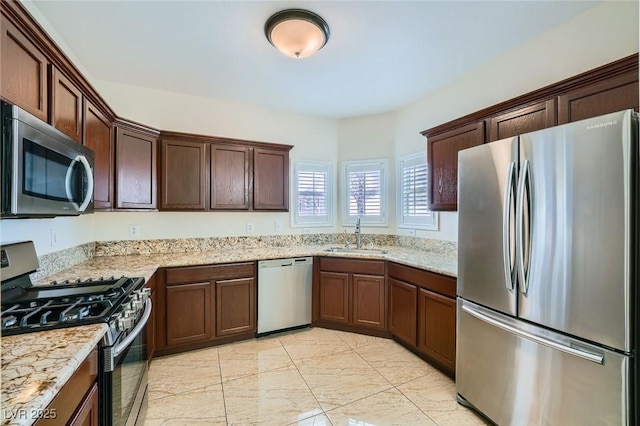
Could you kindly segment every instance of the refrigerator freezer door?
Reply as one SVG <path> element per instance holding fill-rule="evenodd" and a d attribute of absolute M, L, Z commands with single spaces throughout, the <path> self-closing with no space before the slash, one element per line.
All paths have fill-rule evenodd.
<path fill-rule="evenodd" d="M 458 318 L 456 384 L 456 392 L 497 424 L 518 426 L 539 425 L 630 425 L 633 419 L 629 418 L 630 406 L 629 381 L 630 357 L 589 344 L 491 311 L 458 298 Z"/>
<path fill-rule="evenodd" d="M 588 340 L 627 352 L 631 352 L 631 289 L 630 266 L 631 247 L 632 159 L 635 148 L 630 141 L 635 140 L 631 111 L 603 116 L 520 136 L 520 159 L 523 164 L 528 163 L 528 167 L 521 167 L 521 176 L 528 170 L 530 185 L 525 185 L 525 212 L 530 212 L 531 234 L 524 232 L 525 270 L 526 286 L 520 285 L 518 317 Z"/>
<path fill-rule="evenodd" d="M 517 138 L 511 138 L 464 150 L 459 153 L 458 162 L 458 218 L 459 222 L 458 245 L 458 272 L 457 289 L 458 295 L 472 301 L 512 315 L 516 315 L 515 262 L 515 180 L 517 173 Z"/>

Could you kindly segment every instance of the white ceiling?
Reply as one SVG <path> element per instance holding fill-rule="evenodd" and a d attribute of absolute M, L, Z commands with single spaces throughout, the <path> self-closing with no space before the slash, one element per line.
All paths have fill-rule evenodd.
<path fill-rule="evenodd" d="M 241 1 L 41 1 L 33 2 L 70 47 L 86 69 L 97 79 L 191 94 L 311 115 L 341 118 L 373 114 L 395 110 L 423 97 L 497 56 L 599 3 L 583 1 Z M 264 36 L 264 23 L 273 13 L 288 8 L 305 8 L 321 15 L 329 23 L 331 35 L 327 45 L 313 57 L 298 60 L 287 58 L 272 47 Z"/>

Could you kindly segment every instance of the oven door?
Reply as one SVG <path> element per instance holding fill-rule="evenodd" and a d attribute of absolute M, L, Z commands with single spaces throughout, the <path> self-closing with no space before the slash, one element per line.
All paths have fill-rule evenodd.
<path fill-rule="evenodd" d="M 103 348 L 102 353 L 104 370 L 101 375 L 102 385 L 102 391 L 100 409 L 100 424 L 106 426 L 124 426 L 142 424 L 144 420 L 147 404 L 146 396 L 147 390 L 148 357 L 147 352 L 147 324 L 152 308 L 151 300 L 146 299 L 144 312 L 135 328 L 126 337 L 112 346 Z"/>
<path fill-rule="evenodd" d="M 14 117 L 8 120 L 9 131 L 3 134 L 3 139 L 8 138 L 11 146 L 11 156 L 7 155 L 5 146 L 4 165 L 11 173 L 4 189 L 9 194 L 9 199 L 3 202 L 4 213 L 15 215 L 49 216 L 70 215 L 93 212 L 93 152 L 42 121 L 27 116 L 21 109 L 12 106 Z"/>

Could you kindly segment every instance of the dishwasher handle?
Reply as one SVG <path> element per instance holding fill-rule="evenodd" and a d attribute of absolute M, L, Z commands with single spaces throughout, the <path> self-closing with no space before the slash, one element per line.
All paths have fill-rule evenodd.
<path fill-rule="evenodd" d="M 303 265 L 313 265 L 313 257 L 301 257 L 299 258 L 293 258 L 279 259 L 260 261 L 258 263 L 258 269 L 287 267 Z"/>

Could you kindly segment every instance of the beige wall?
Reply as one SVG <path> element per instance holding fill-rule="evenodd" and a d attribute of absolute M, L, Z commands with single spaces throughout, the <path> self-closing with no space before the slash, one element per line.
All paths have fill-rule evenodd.
<path fill-rule="evenodd" d="M 389 158 L 390 171 L 395 171 L 396 159 L 400 156 L 424 150 L 426 145 L 420 131 L 623 57 L 638 51 L 638 2 L 607 1 L 568 21 L 469 73 L 464 77 L 412 104 L 392 113 L 337 121 L 288 113 L 199 97 L 98 81 L 86 75 L 119 115 L 163 129 L 296 145 L 290 156 L 294 159 L 336 160 L 336 172 L 340 172 L 340 161 L 370 158 Z M 140 238 L 156 238 L 231 235 L 246 235 L 246 222 L 255 224 L 255 235 L 275 233 L 275 221 L 283 222 L 283 233 L 296 233 L 304 230 L 291 228 L 288 213 L 100 213 L 79 218 L 4 220 L 0 222 L 0 241 L 35 239 L 38 253 L 43 254 L 95 240 L 128 239 L 129 224 L 140 225 Z M 418 236 L 457 240 L 457 213 L 440 213 L 440 231 L 417 231 Z M 406 234 L 409 230 L 397 230 L 395 224 L 395 179 L 390 182 L 391 220 L 389 228 L 365 229 L 366 232 L 396 232 Z M 339 214 L 336 228 L 317 228 L 312 232 L 331 232 L 342 229 Z M 51 228 L 56 230 L 59 240 L 53 248 L 50 242 Z M 61 47 L 66 50 L 66 43 L 57 39 Z M 45 29 L 52 30 L 43 22 Z"/>

